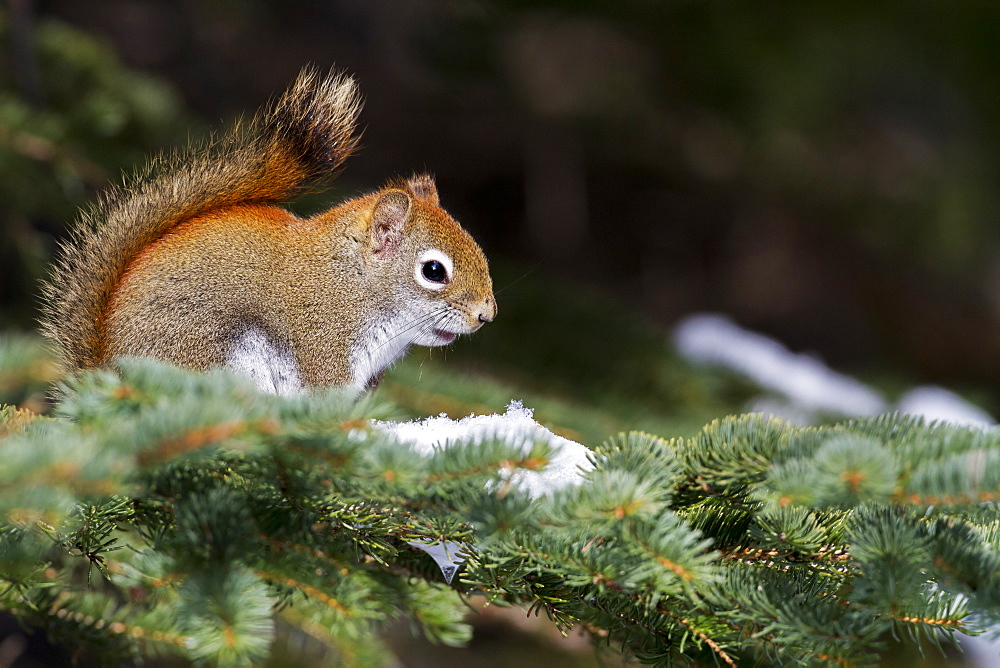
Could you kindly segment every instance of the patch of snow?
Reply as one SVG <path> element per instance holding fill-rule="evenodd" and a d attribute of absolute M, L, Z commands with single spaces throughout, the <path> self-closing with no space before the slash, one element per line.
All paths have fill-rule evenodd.
<path fill-rule="evenodd" d="M 590 450 L 581 444 L 556 435 L 534 420 L 532 410 L 524 407 L 520 401 L 512 401 L 503 415 L 471 415 L 458 421 L 442 416 L 402 423 L 388 422 L 376 422 L 374 426 L 395 436 L 400 442 L 409 444 L 415 451 L 426 456 L 459 441 L 475 443 L 497 438 L 515 445 L 527 454 L 536 441 L 546 441 L 553 450 L 548 466 L 541 471 L 520 470 L 512 471 L 509 479 L 514 486 L 527 492 L 534 499 L 567 486 L 580 484 L 584 472 L 592 469 L 593 465 L 588 457 Z M 451 542 L 431 543 L 418 541 L 407 541 L 410 545 L 424 551 L 434 559 L 449 585 L 464 558 L 457 554 L 464 545 Z"/>
<path fill-rule="evenodd" d="M 936 386 L 920 386 L 906 393 L 893 405 L 888 404 L 880 393 L 860 381 L 831 369 L 815 356 L 793 353 L 778 341 L 740 327 L 727 317 L 719 314 L 695 314 L 681 321 L 674 330 L 673 341 L 678 352 L 690 361 L 722 367 L 741 374 L 777 396 L 757 397 L 747 408 L 754 412 L 767 412 L 800 424 L 814 423 L 816 414 L 823 413 L 851 417 L 869 416 L 894 410 L 900 412 L 960 425 L 991 426 L 996 422 L 989 414 L 950 391 Z"/>
<path fill-rule="evenodd" d="M 1000 664 L 1000 638 L 995 627 L 982 636 L 968 636 L 959 634 L 959 642 L 968 661 L 968 665 L 978 668 L 994 668 Z"/>
<path fill-rule="evenodd" d="M 960 425 L 988 427 L 995 424 L 993 418 L 983 410 L 971 404 L 955 393 L 937 386 L 919 386 L 905 393 L 895 405 L 897 411 L 922 416 L 929 420 L 942 421 Z"/>
<path fill-rule="evenodd" d="M 802 426 L 809 426 L 816 422 L 816 416 L 813 412 L 787 399 L 773 395 L 765 395 L 750 399 L 745 407 L 745 411 L 780 418 L 792 424 Z"/>
<path fill-rule="evenodd" d="M 786 396 L 794 405 L 809 412 L 822 412 L 848 416 L 865 416 L 878 414 L 886 410 L 886 402 L 879 394 L 866 385 L 848 376 L 833 371 L 815 356 L 793 353 L 778 341 L 740 327 L 727 317 L 719 314 L 696 314 L 685 319 L 675 328 L 673 338 L 675 346 L 682 356 L 692 361 L 721 366 L 743 374 L 762 387 Z"/>
<path fill-rule="evenodd" d="M 376 427 L 393 434 L 402 442 L 410 444 L 417 453 L 429 455 L 453 442 L 462 441 L 480 442 L 496 438 L 518 447 L 526 454 L 536 441 L 546 441 L 553 450 L 549 464 L 543 471 L 517 470 L 511 477 L 513 484 L 527 492 L 534 499 L 566 486 L 580 483 L 583 472 L 591 470 L 593 466 L 588 457 L 590 450 L 581 444 L 554 434 L 533 419 L 533 410 L 524 407 L 520 401 L 512 401 L 503 415 L 472 415 L 456 421 L 444 416 L 402 423 L 384 422 L 376 423 Z"/>

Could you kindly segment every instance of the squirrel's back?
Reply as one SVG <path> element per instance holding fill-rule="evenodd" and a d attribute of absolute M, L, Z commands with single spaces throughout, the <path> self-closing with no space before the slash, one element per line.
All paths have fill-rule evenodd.
<path fill-rule="evenodd" d="M 304 70 L 285 94 L 248 123 L 217 139 L 153 161 L 144 173 L 120 186 L 111 189 L 75 223 L 69 241 L 63 245 L 45 291 L 42 332 L 56 344 L 63 361 L 69 368 L 89 368 L 106 362 L 108 306 L 133 260 L 180 224 L 217 209 L 243 204 L 258 205 L 278 202 L 313 182 L 332 178 L 357 145 L 355 129 L 361 103 L 353 79 L 333 73 L 324 77 L 312 69 Z"/>

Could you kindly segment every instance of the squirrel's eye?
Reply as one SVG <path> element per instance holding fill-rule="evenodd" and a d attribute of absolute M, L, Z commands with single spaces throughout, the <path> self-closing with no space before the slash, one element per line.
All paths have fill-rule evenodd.
<path fill-rule="evenodd" d="M 452 279 L 454 275 L 454 265 L 450 256 L 439 249 L 429 248 L 418 257 L 414 267 L 414 280 L 425 289 L 433 291 L 443 290 Z"/>
<path fill-rule="evenodd" d="M 422 268 L 422 275 L 428 280 L 437 283 L 443 283 L 447 282 L 448 277 L 446 268 L 442 263 L 436 260 L 429 260 L 431 261 L 424 262 Z"/>

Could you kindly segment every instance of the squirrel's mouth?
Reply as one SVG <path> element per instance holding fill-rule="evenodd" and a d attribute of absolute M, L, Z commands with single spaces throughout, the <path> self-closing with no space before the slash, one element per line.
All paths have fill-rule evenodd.
<path fill-rule="evenodd" d="M 457 334 L 453 332 L 434 328 L 432 332 L 440 341 L 439 345 L 449 344 L 457 338 Z"/>

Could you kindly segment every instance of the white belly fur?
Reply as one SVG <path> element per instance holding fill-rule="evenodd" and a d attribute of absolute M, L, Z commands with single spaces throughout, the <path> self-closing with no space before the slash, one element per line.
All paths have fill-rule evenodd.
<path fill-rule="evenodd" d="M 257 327 L 251 327 L 237 338 L 226 359 L 226 366 L 236 372 L 250 378 L 260 391 L 283 396 L 293 396 L 301 393 L 303 389 L 296 360 L 290 349 L 285 346 L 276 345 L 263 330 Z"/>

